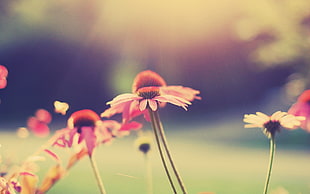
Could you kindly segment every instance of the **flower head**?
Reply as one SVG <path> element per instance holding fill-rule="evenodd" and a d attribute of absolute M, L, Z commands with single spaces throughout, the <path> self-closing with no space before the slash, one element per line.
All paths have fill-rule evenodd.
<path fill-rule="evenodd" d="M 292 105 L 288 111 L 288 113 L 298 116 L 303 116 L 306 118 L 301 124 L 301 128 L 306 130 L 306 131 L 310 132 L 310 90 L 306 90 L 298 98 L 296 103 Z"/>
<path fill-rule="evenodd" d="M 109 141 L 113 138 L 124 134 L 122 133 L 128 131 L 132 129 L 137 129 L 141 128 L 141 124 L 136 122 L 130 122 L 123 125 L 115 121 L 110 120 L 102 121 L 97 113 L 91 110 L 87 109 L 82 109 L 84 110 L 77 111 L 72 114 L 68 120 L 67 128 L 58 131 L 60 134 L 59 138 L 55 141 L 54 145 L 62 147 L 72 147 L 74 143 L 80 144 L 85 141 L 89 156 L 91 156 L 95 147 L 101 143 L 104 143 Z M 78 139 L 76 143 L 75 140 L 76 136 Z"/>
<path fill-rule="evenodd" d="M 6 79 L 8 75 L 8 71 L 6 67 L 1 65 L 0 66 L 0 89 L 2 89 L 6 87 L 7 85 L 7 79 Z"/>
<path fill-rule="evenodd" d="M 147 71 L 143 71 L 137 74 L 133 82 L 132 89 L 132 93 L 136 93 L 140 88 L 149 87 L 158 87 L 165 86 L 167 85 L 165 81 L 161 76 L 154 72 L 149 70 L 145 70 Z"/>
<path fill-rule="evenodd" d="M 179 106 L 187 110 L 188 105 L 191 105 L 191 101 L 195 99 L 201 99 L 197 96 L 200 92 L 191 88 L 180 86 L 167 86 L 163 78 L 156 73 L 149 70 L 142 72 L 138 74 L 134 80 L 132 88 L 132 93 L 127 93 L 116 96 L 112 101 L 107 102 L 111 107 L 105 111 L 100 115 L 103 117 L 110 117 L 118 113 L 122 113 L 124 121 L 126 122 L 130 120 L 134 117 L 143 114 L 147 117 L 147 109 L 151 109 L 152 111 L 156 111 L 159 107 L 163 107 L 166 103 L 170 103 L 174 105 Z"/>
<path fill-rule="evenodd" d="M 274 136 L 276 132 L 280 131 L 281 127 L 288 129 L 295 129 L 299 127 L 301 123 L 302 120 L 304 120 L 304 117 L 297 117 L 293 115 L 289 114 L 285 112 L 278 111 L 269 116 L 260 112 L 256 112 L 256 114 L 245 114 L 244 117 L 243 121 L 247 123 L 244 127 L 247 128 L 262 128 L 267 136 L 268 137 Z"/>

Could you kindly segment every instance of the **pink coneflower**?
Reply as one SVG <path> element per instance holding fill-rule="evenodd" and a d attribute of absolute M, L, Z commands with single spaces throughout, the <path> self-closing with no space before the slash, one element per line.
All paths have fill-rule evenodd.
<path fill-rule="evenodd" d="M 167 86 L 165 80 L 156 73 L 152 71 L 148 70 L 142 72 L 138 74 L 134 80 L 132 88 L 132 93 L 127 93 L 116 96 L 113 100 L 106 103 L 111 106 L 110 108 L 105 111 L 100 115 L 103 117 L 110 117 L 118 113 L 122 113 L 124 121 L 127 121 L 138 115 L 143 114 L 147 115 L 147 108 L 149 108 L 153 111 L 155 111 L 160 107 L 165 106 L 166 103 L 170 103 L 174 105 L 179 106 L 187 110 L 188 105 L 191 105 L 191 101 L 195 99 L 201 99 L 197 96 L 200 92 L 191 88 L 180 86 Z"/>
<path fill-rule="evenodd" d="M 168 86 L 163 78 L 153 71 L 148 70 L 140 72 L 135 78 L 132 87 L 132 93 L 127 93 L 119 95 L 107 103 L 111 107 L 101 114 L 102 117 L 110 117 L 118 113 L 122 113 L 123 122 L 126 123 L 137 116 L 143 114 L 148 121 L 151 121 L 158 148 L 162 161 L 165 170 L 173 192 L 177 193 L 167 165 L 162 148 L 163 146 L 171 166 L 178 181 L 183 193 L 187 193 L 185 186 L 173 161 L 172 156 L 169 150 L 166 138 L 164 134 L 164 130 L 161 123 L 158 112 L 158 107 L 163 107 L 168 103 L 181 107 L 186 110 L 194 99 L 202 99 L 198 96 L 199 91 L 191 88 L 180 86 Z"/>
<path fill-rule="evenodd" d="M 97 165 L 93 157 L 93 152 L 95 147 L 101 143 L 109 141 L 117 135 L 117 132 L 124 131 L 128 131 L 133 128 L 142 128 L 138 123 L 127 123 L 127 126 L 122 125 L 115 121 L 101 121 L 99 115 L 93 111 L 88 109 L 84 109 L 73 113 L 68 120 L 68 127 L 57 132 L 61 134 L 54 144 L 63 147 L 72 147 L 74 142 L 75 136 L 78 136 L 77 144 L 85 142 L 88 154 L 98 185 L 101 194 L 105 194 L 106 192 L 100 176 L 98 170 Z M 78 158 L 74 158 L 75 161 Z M 73 164 L 70 162 L 70 166 Z"/>
<path fill-rule="evenodd" d="M 1 65 L 0 66 L 0 89 L 2 89 L 6 87 L 7 85 L 7 79 L 6 79 L 8 75 L 8 71 L 6 67 Z"/>
<path fill-rule="evenodd" d="M 75 143 L 79 144 L 85 141 L 88 150 L 88 154 L 91 156 L 95 147 L 101 143 L 104 143 L 110 141 L 115 137 L 120 136 L 129 131 L 133 129 L 139 129 L 143 126 L 139 123 L 135 122 L 130 122 L 123 125 L 113 120 L 108 120 L 102 121 L 97 113 L 91 110 L 87 109 L 82 109 L 84 110 L 77 111 L 72 114 L 68 120 L 67 128 L 63 129 L 58 132 L 62 134 L 56 141 L 55 144 L 61 147 L 71 147 Z M 77 142 L 74 142 L 75 136 L 79 136 Z"/>
<path fill-rule="evenodd" d="M 303 116 L 306 118 L 301 124 L 301 128 L 309 132 L 310 132 L 310 90 L 306 90 L 298 98 L 296 103 L 292 105 L 288 111 L 288 113 L 298 116 Z"/>

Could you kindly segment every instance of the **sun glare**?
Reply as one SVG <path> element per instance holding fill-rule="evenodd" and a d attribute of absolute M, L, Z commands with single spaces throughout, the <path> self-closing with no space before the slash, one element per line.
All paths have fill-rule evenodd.
<path fill-rule="evenodd" d="M 98 22 L 96 28 L 97 31 L 102 30 L 106 36 L 115 41 L 121 41 L 125 39 L 133 41 L 137 44 L 172 44 L 181 46 L 185 43 L 191 42 L 209 36 L 214 36 L 234 15 L 236 10 L 235 6 L 232 2 L 224 0 L 217 1 L 209 0 L 210 1 L 202 0 L 186 1 L 188 0 L 153 1 L 123 0 L 121 1 L 109 0 L 102 3 L 101 17 Z"/>

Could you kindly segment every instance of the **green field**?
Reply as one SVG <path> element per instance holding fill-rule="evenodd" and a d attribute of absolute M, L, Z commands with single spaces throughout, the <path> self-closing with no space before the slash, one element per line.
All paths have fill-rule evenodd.
<path fill-rule="evenodd" d="M 195 194 L 205 191 L 209 191 L 218 194 L 261 194 L 263 189 L 269 156 L 269 142 L 258 129 L 244 129 L 241 122 L 227 124 L 216 123 L 218 124 L 204 126 L 200 124 L 187 130 L 188 126 L 179 127 L 171 125 L 166 129 L 168 140 L 178 167 L 190 194 Z M 145 162 L 143 155 L 136 150 L 133 144 L 136 136 L 132 135 L 116 140 L 110 145 L 102 145 L 96 151 L 95 155 L 107 193 L 116 194 L 141 194 L 146 193 Z M 298 131 L 283 131 L 277 138 L 278 142 L 272 174 L 270 187 L 270 191 L 283 187 L 291 194 L 310 194 L 310 154 L 308 145 L 309 135 L 305 131 Z M 50 194 L 83 193 L 99 193 L 88 158 L 85 157 L 59 182 L 49 191 Z M 17 161 L 25 158 L 27 154 L 31 153 L 45 140 L 32 137 L 27 139 L 18 139 L 14 133 L 1 132 L 0 137 L 2 157 L 9 156 Z M 153 188 L 154 194 L 167 194 L 172 193 L 159 158 L 156 146 L 149 155 L 153 173 Z M 46 162 L 42 162 L 39 174 L 43 174 L 48 166 Z M 70 151 L 61 151 L 61 158 L 66 158 Z"/>

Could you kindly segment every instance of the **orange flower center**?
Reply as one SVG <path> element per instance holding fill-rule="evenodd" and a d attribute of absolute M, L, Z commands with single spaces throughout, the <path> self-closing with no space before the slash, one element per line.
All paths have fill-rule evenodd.
<path fill-rule="evenodd" d="M 145 99 L 151 99 L 155 97 L 160 95 L 159 88 L 160 87 L 145 87 L 138 89 L 137 93 L 138 95 L 139 96 L 144 98 Z"/>
<path fill-rule="evenodd" d="M 77 128 L 77 132 L 80 133 L 81 133 L 81 127 L 95 127 L 97 121 L 101 119 L 100 118 L 97 113 L 96 113 L 93 111 L 88 109 L 84 109 L 73 113 L 69 119 L 68 122 L 69 125 L 75 128 Z"/>
<path fill-rule="evenodd" d="M 141 72 L 135 77 L 132 88 L 132 92 L 135 93 L 140 89 L 146 87 L 155 87 L 166 86 L 166 83 L 162 77 L 156 73 L 152 71 L 149 70 Z"/>

